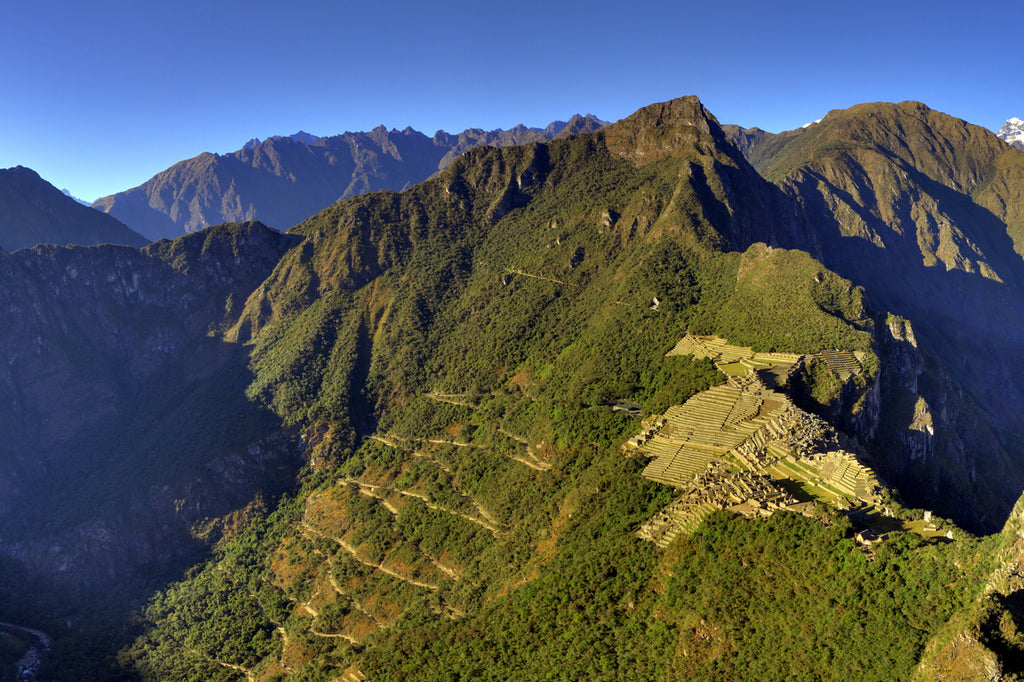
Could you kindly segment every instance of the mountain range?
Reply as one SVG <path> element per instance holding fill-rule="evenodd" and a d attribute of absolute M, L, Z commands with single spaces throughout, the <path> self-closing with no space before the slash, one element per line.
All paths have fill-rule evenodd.
<path fill-rule="evenodd" d="M 1001 679 L 1024 673 L 1024 633 L 1019 622 L 1024 433 L 1021 370 L 1024 155 L 989 132 L 915 102 L 866 104 L 830 113 L 815 125 L 781 134 L 721 125 L 696 97 L 654 104 L 598 130 L 498 146 L 474 146 L 416 185 L 360 194 L 313 210 L 284 233 L 255 221 L 217 225 L 147 246 L 35 247 L 0 256 L 5 325 L 0 328 L 0 619 L 46 631 L 54 641 L 39 674 L 52 679 L 208 680 L 213 679 Z M 325 142 L 272 138 L 230 158 L 305 154 Z M 380 147 L 411 141 L 419 134 L 378 130 Z"/>
<path fill-rule="evenodd" d="M 401 191 L 446 168 L 457 155 L 477 145 L 503 146 L 550 140 L 556 137 L 599 129 L 607 123 L 589 115 L 572 117 L 569 122 L 557 121 L 544 128 L 530 128 L 520 125 L 508 130 L 470 129 L 454 135 L 439 130 L 432 138 L 410 128 L 388 131 L 382 125 L 369 132 L 346 133 L 329 137 L 317 137 L 301 131 L 293 135 L 250 140 L 241 150 L 225 155 L 205 153 L 181 162 L 160 173 L 138 187 L 96 200 L 93 207 L 113 215 L 150 239 L 171 238 L 225 221 L 256 220 L 283 230 L 340 199 L 382 189 Z"/>

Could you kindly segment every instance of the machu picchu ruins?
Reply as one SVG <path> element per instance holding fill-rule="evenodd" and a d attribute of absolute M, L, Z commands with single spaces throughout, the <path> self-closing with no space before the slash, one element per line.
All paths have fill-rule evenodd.
<path fill-rule="evenodd" d="M 821 359 L 837 378 L 844 382 L 862 370 L 863 358 L 852 352 L 828 350 L 809 356 L 785 353 L 759 353 L 717 337 L 687 334 L 667 355 L 691 355 L 712 360 L 728 380 L 644 421 L 640 433 L 627 441 L 623 450 L 651 459 L 641 474 L 646 478 L 684 490 L 683 495 L 642 526 L 637 534 L 664 547 L 680 533 L 694 530 L 706 514 L 715 509 L 726 509 L 747 515 L 768 515 L 778 508 L 804 512 L 810 503 L 824 503 L 842 509 L 870 510 L 877 502 L 880 485 L 875 473 L 862 462 L 863 456 L 826 421 L 797 407 L 780 388 L 788 385 L 790 377 L 805 363 Z"/>

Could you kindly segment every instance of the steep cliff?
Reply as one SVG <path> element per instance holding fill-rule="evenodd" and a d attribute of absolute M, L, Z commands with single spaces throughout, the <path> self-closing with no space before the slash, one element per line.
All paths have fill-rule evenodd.
<path fill-rule="evenodd" d="M 256 223 L 212 228 L 204 233 L 138 250 L 127 247 L 41 247 L 2 255 L 3 307 L 9 313 L 0 340 L 5 432 L 0 506 L 3 510 L 2 552 L 23 559 L 35 573 L 87 584 L 127 576 L 141 564 L 181 556 L 191 523 L 246 505 L 260 489 L 280 491 L 296 467 L 291 445 L 256 445 L 281 427 L 245 400 L 246 356 L 242 349 L 207 336 L 233 318 L 235 301 L 256 287 L 288 247 L 298 241 Z"/>

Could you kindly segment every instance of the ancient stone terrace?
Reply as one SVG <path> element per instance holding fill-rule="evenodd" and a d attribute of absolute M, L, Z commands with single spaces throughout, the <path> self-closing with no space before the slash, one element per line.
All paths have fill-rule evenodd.
<path fill-rule="evenodd" d="M 804 357 L 798 354 L 770 352 L 755 352 L 752 348 L 731 345 L 725 340 L 718 337 L 694 335 L 687 333 L 667 355 L 692 355 L 698 358 L 706 358 L 712 360 L 720 371 L 727 376 L 731 384 L 742 387 L 749 375 L 764 371 L 771 371 L 785 373 L 795 367 Z"/>
<path fill-rule="evenodd" d="M 857 455 L 844 449 L 837 431 L 827 422 L 794 406 L 786 395 L 769 389 L 762 379 L 765 368 L 790 372 L 804 356 L 780 353 L 758 354 L 747 348 L 731 346 L 720 338 L 686 335 L 669 354 L 691 354 L 711 359 L 731 378 L 728 383 L 691 397 L 685 404 L 670 407 L 664 415 L 648 421 L 642 433 L 629 441 L 624 448 L 653 458 L 641 474 L 649 479 L 683 489 L 685 494 L 641 527 L 639 535 L 664 546 L 679 534 L 692 531 L 713 509 L 727 509 L 748 514 L 767 514 L 780 507 L 803 511 L 812 499 L 842 508 L 876 504 L 879 483 L 873 471 L 859 461 Z M 861 371 L 861 358 L 843 351 L 825 351 L 818 355 L 839 377 Z"/>
<path fill-rule="evenodd" d="M 823 350 L 814 356 L 824 361 L 829 368 L 840 380 L 844 382 L 852 376 L 858 374 L 862 371 L 862 358 L 858 357 L 857 353 L 847 351 L 829 350 Z"/>
<path fill-rule="evenodd" d="M 683 405 L 670 407 L 664 415 L 665 425 L 639 448 L 643 454 L 655 458 L 642 472 L 649 479 L 678 487 L 684 487 L 711 462 L 722 457 L 770 425 L 790 405 L 787 398 L 774 393 L 766 398 L 758 385 L 746 390 L 723 384 L 694 396 Z"/>
<path fill-rule="evenodd" d="M 755 352 L 752 348 L 732 345 L 720 337 L 696 335 L 687 333 L 667 355 L 692 355 L 699 358 L 708 358 L 717 364 L 740 363 L 746 363 L 749 368 L 754 368 L 782 364 L 793 364 L 801 358 L 800 354 L 770 352 Z"/>
<path fill-rule="evenodd" d="M 778 509 L 794 505 L 798 501 L 767 476 L 751 471 L 730 471 L 724 463 L 720 461 L 712 464 L 691 481 L 683 495 L 640 527 L 638 534 L 641 538 L 655 542 L 664 548 L 681 533 L 691 533 L 697 528 L 706 515 L 717 509 L 726 509 L 749 516 L 767 515 Z"/>
<path fill-rule="evenodd" d="M 799 482 L 802 488 L 815 499 L 844 509 L 860 503 L 872 504 L 877 503 L 878 479 L 870 468 L 860 463 L 852 453 L 837 450 L 802 459 L 791 456 L 775 460 L 760 470 L 778 480 L 789 479 Z"/>

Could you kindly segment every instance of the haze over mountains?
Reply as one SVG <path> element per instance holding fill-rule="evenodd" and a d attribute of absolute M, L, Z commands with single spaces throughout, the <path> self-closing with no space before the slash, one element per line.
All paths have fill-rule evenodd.
<path fill-rule="evenodd" d="M 172 166 L 138 187 L 97 200 L 92 206 L 116 217 L 152 240 L 179 236 L 224 221 L 257 220 L 283 230 L 340 199 L 380 189 L 400 191 L 447 167 L 456 156 L 476 145 L 503 146 L 550 140 L 560 136 L 596 130 L 607 124 L 590 114 L 552 123 L 545 128 L 527 128 L 521 125 L 508 130 L 485 131 L 473 128 L 454 135 L 439 130 L 432 138 L 410 128 L 386 130 L 382 125 L 370 132 L 347 133 L 330 137 L 318 137 L 305 133 L 252 140 L 233 154 L 222 155 L 206 153 Z"/>
<path fill-rule="evenodd" d="M 146 246 L 38 247 L 0 255 L 4 318 L 0 331 L 0 619 L 41 628 L 55 638 L 53 662 L 43 671 L 55 679 L 207 680 L 212 679 L 621 679 L 976 679 L 1024 673 L 1024 630 L 1019 623 L 1024 436 L 1021 343 L 1024 339 L 1024 155 L 987 131 L 914 102 L 862 104 L 782 135 L 721 125 L 694 96 L 644 107 L 626 119 L 590 132 L 507 130 L 509 144 L 474 148 L 451 161 L 440 155 L 493 132 L 439 143 L 412 131 L 256 141 L 232 155 L 193 158 L 132 199 L 203 217 L 228 195 L 238 207 L 244 173 L 293 189 L 337 166 L 346 191 L 402 179 L 415 158 L 426 181 L 316 207 L 284 234 L 257 222 L 223 224 Z M 769 383 L 792 403 L 785 447 L 752 439 L 746 455 L 707 442 L 716 476 L 742 472 L 772 485 L 760 458 L 797 473 L 842 448 L 879 475 L 869 503 L 834 496 L 845 473 L 823 467 L 816 483 L 783 477 L 805 511 L 779 511 L 737 488 L 734 510 L 681 521 L 671 511 L 702 479 L 667 485 L 643 478 L 646 461 L 620 446 L 645 431 L 703 431 L 705 421 L 669 428 L 657 419 L 713 386 L 745 393 L 749 402 L 707 414 L 722 430 L 758 420 L 785 401 L 760 389 Z M 665 354 L 686 334 L 704 334 L 800 360 L 775 373 L 754 361 Z M 651 518 L 679 525 L 663 548 L 637 535 Z M 820 351 L 844 352 L 857 371 L 834 372 Z M 925 512 L 950 535 L 926 532 Z M 889 536 L 879 544 L 862 540 L 867 529 Z"/>

